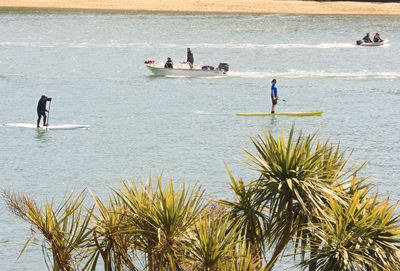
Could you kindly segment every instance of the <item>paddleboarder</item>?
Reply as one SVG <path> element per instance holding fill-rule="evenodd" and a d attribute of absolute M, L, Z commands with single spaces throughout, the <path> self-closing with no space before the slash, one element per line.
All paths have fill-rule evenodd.
<path fill-rule="evenodd" d="M 192 53 L 190 48 L 187 48 L 187 59 L 186 61 L 189 65 L 191 69 L 193 68 L 194 58 L 193 53 Z"/>
<path fill-rule="evenodd" d="M 48 112 L 50 111 L 46 109 L 46 105 L 47 101 L 51 101 L 53 99 L 50 97 L 48 97 L 44 95 L 43 94 L 38 102 L 37 109 L 38 118 L 37 121 L 37 128 L 41 127 L 40 126 L 40 122 L 42 115 L 43 117 L 43 125 L 46 126 L 47 126 L 46 119 L 46 112 Z"/>
<path fill-rule="evenodd" d="M 278 80 L 274 79 L 271 82 L 271 95 L 272 105 L 271 114 L 273 114 L 275 113 L 275 109 L 279 98 L 277 94 L 277 89 L 276 85 L 277 81 Z"/>

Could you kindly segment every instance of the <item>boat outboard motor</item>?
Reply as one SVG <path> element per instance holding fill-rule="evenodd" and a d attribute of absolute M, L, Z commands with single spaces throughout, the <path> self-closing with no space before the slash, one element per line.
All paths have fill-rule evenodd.
<path fill-rule="evenodd" d="M 356 43 L 358 45 L 362 44 L 364 42 L 361 40 L 357 40 Z"/>
<path fill-rule="evenodd" d="M 227 63 L 219 63 L 218 69 L 223 70 L 226 72 L 230 71 L 229 70 L 229 64 Z"/>

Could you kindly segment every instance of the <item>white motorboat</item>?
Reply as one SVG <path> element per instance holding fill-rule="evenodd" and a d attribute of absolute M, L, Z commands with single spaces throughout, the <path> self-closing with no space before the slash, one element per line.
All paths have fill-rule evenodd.
<path fill-rule="evenodd" d="M 383 40 L 379 42 L 365 42 L 362 40 L 357 40 L 356 43 L 356 45 L 363 46 L 370 46 L 372 47 L 381 46 L 385 44 L 386 40 Z"/>
<path fill-rule="evenodd" d="M 149 60 L 144 62 L 148 68 L 154 75 L 159 76 L 173 76 L 196 77 L 203 77 L 218 76 L 222 76 L 226 74 L 229 70 L 229 65 L 226 63 L 220 63 L 218 67 L 216 68 L 207 65 L 200 67 L 195 67 L 191 68 L 189 64 L 185 63 L 174 64 L 173 68 L 165 68 L 163 64 L 158 64 L 153 60 Z"/>

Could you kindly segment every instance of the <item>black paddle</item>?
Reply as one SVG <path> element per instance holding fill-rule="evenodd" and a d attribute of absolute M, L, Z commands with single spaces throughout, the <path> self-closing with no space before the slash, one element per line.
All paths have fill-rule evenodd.
<path fill-rule="evenodd" d="M 46 127 L 48 127 L 49 120 L 50 112 L 51 103 L 52 99 L 50 99 L 49 102 L 48 117 L 47 115 Z"/>

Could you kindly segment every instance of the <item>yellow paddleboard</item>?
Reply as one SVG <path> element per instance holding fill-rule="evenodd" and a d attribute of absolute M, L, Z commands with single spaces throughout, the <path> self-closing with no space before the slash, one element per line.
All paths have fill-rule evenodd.
<path fill-rule="evenodd" d="M 321 116 L 322 114 L 322 112 L 290 112 L 286 113 L 273 113 L 275 114 L 269 113 L 236 113 L 237 116 L 272 116 L 277 115 L 296 116 Z"/>

